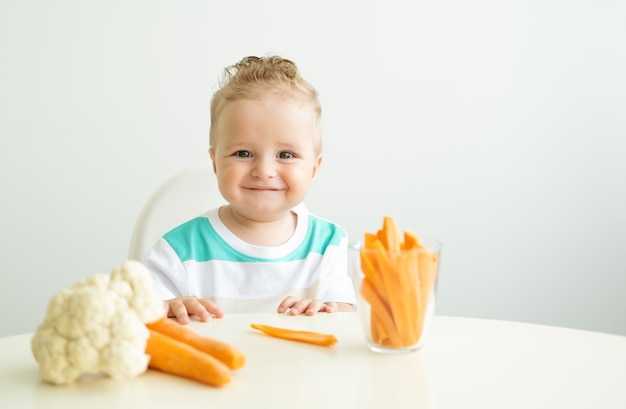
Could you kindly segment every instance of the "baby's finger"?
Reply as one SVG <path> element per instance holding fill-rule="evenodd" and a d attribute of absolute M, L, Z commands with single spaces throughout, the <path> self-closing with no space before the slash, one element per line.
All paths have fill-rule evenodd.
<path fill-rule="evenodd" d="M 317 312 L 326 310 L 326 305 L 322 302 L 318 300 L 313 300 L 308 306 L 305 312 L 307 316 L 308 315 L 311 316 L 316 314 Z"/>
<path fill-rule="evenodd" d="M 299 301 L 298 301 L 290 307 L 290 314 L 293 315 L 297 315 L 299 314 L 304 313 L 308 310 L 309 306 L 312 302 L 312 300 L 308 299 L 304 299 Z"/>
<path fill-rule="evenodd" d="M 325 303 L 325 312 L 328 313 L 332 313 L 338 311 L 338 306 L 336 302 L 329 302 Z"/>
<path fill-rule="evenodd" d="M 199 301 L 210 314 L 217 318 L 221 318 L 225 315 L 224 314 L 221 310 L 216 304 L 211 301 L 207 299 L 200 299 Z"/>
<path fill-rule="evenodd" d="M 179 300 L 171 300 L 167 302 L 168 306 L 168 312 L 167 316 L 171 318 L 175 317 L 180 324 L 184 325 L 189 324 L 190 320 L 188 314 L 187 309 L 183 302 Z"/>
<path fill-rule="evenodd" d="M 278 314 L 279 313 L 283 313 L 290 309 L 293 305 L 297 303 L 297 299 L 293 296 L 288 296 L 280 303 L 277 309 Z"/>
<path fill-rule="evenodd" d="M 201 321 L 205 322 L 211 319 L 211 315 L 203 303 L 199 300 L 195 298 L 185 299 L 185 304 L 188 314 L 194 316 Z"/>

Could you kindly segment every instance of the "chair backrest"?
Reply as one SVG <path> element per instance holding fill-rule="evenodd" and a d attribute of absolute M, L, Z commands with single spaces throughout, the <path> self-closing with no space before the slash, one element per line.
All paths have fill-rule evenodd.
<path fill-rule="evenodd" d="M 135 223 L 133 230 L 129 248 L 129 259 L 143 260 L 147 252 L 161 236 L 180 224 L 209 210 L 226 203 L 218 190 L 215 176 L 210 161 L 204 163 L 196 164 L 178 173 L 163 183 L 150 197 L 142 209 Z"/>

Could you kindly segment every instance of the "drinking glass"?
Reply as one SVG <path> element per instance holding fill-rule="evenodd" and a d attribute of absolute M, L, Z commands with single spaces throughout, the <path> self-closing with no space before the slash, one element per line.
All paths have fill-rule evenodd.
<path fill-rule="evenodd" d="M 367 248 L 360 242 L 353 243 L 348 247 L 350 272 L 357 295 L 357 308 L 367 345 L 373 352 L 392 354 L 406 353 L 415 351 L 423 345 L 430 322 L 434 314 L 436 286 L 439 269 L 442 244 L 435 240 L 422 240 L 418 248 L 390 250 Z"/>

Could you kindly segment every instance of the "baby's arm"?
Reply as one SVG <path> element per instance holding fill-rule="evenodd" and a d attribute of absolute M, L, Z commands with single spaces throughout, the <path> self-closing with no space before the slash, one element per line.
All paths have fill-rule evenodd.
<path fill-rule="evenodd" d="M 181 296 L 166 301 L 167 316 L 177 318 L 178 322 L 182 324 L 189 324 L 190 320 L 190 316 L 194 316 L 201 321 L 206 321 L 210 320 L 212 316 L 219 318 L 223 317 L 223 312 L 211 301 L 207 299 L 202 299 L 190 296 Z"/>
<path fill-rule="evenodd" d="M 353 305 L 345 303 L 327 302 L 325 303 L 319 300 L 304 299 L 300 300 L 292 296 L 288 296 L 282 301 L 277 310 L 280 314 L 288 311 L 292 315 L 304 314 L 309 315 L 314 315 L 318 312 L 325 312 L 330 313 L 338 311 L 354 311 Z"/>

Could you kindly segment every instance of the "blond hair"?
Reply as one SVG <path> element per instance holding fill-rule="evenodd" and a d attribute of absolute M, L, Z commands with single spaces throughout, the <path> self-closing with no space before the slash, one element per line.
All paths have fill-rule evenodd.
<path fill-rule="evenodd" d="M 258 99 L 269 93 L 275 93 L 310 102 L 317 118 L 317 128 L 314 143 L 316 154 L 320 154 L 322 149 L 321 114 L 321 107 L 316 89 L 301 76 L 297 67 L 292 61 L 278 56 L 267 56 L 263 57 L 247 56 L 237 63 L 224 69 L 219 85 L 219 89 L 214 94 L 211 101 L 210 114 L 211 118 L 210 137 L 210 147 L 213 148 L 215 144 L 217 123 L 221 112 L 226 102 L 241 99 Z"/>

